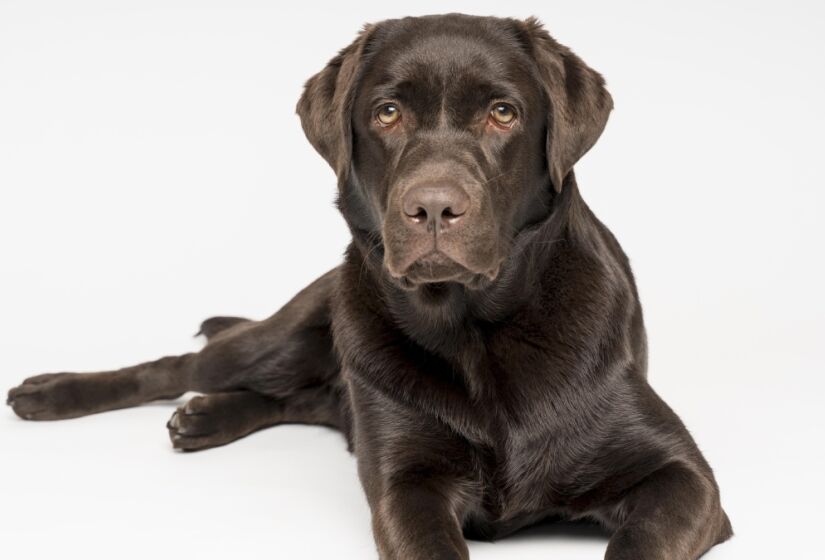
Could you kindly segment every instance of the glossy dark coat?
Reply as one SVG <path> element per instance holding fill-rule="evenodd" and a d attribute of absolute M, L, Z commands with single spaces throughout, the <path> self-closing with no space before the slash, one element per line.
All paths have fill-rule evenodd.
<path fill-rule="evenodd" d="M 600 76 L 548 35 L 537 22 L 452 15 L 387 21 L 372 25 L 309 81 L 297 108 L 308 139 L 335 170 L 339 181 L 339 206 L 354 235 L 343 264 L 314 282 L 271 318 L 259 322 L 229 317 L 212 318 L 201 326 L 209 342 L 202 351 L 109 372 L 36 376 L 10 391 L 9 402 L 23 419 L 60 419 L 129 406 L 194 390 L 206 393 L 182 406 L 167 424 L 175 448 L 194 450 L 224 444 L 263 427 L 285 422 L 321 423 L 342 430 L 355 454 L 370 507 L 379 554 L 384 559 L 467 559 L 465 536 L 492 540 L 544 519 L 593 519 L 613 531 L 606 559 L 694 559 L 732 534 L 712 472 L 682 423 L 646 382 L 646 344 L 641 310 L 629 264 L 617 242 L 583 202 L 571 168 L 600 135 L 613 104 Z M 429 263 L 417 272 L 397 264 L 428 239 L 406 231 L 398 200 L 413 182 L 458 181 L 473 201 L 463 227 L 444 234 L 442 242 L 461 264 L 449 264 L 452 281 L 436 281 L 441 270 Z M 516 106 L 519 119 L 511 131 L 489 130 L 484 123 L 490 102 L 505 98 Z M 401 105 L 403 125 L 389 131 L 374 126 L 375 102 L 390 97 Z"/>

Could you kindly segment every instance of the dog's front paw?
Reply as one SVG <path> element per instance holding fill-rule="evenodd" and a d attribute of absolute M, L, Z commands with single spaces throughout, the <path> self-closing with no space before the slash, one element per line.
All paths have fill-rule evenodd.
<path fill-rule="evenodd" d="M 55 420 L 80 416 L 85 413 L 78 409 L 77 386 L 76 380 L 78 374 L 64 373 L 52 373 L 39 375 L 25 379 L 22 384 L 8 391 L 7 403 L 19 417 L 28 420 Z"/>

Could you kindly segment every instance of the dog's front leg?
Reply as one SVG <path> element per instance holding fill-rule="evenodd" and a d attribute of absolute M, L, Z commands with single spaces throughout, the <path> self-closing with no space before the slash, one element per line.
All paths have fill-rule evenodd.
<path fill-rule="evenodd" d="M 468 560 L 469 554 L 461 529 L 456 506 L 452 481 L 430 476 L 427 480 L 399 482 L 384 489 L 373 510 L 373 529 L 382 560 Z"/>
<path fill-rule="evenodd" d="M 618 510 L 625 512 L 626 518 L 610 540 L 604 560 L 695 560 L 705 553 L 710 547 L 729 538 L 732 532 L 728 518 L 720 506 L 718 489 L 710 476 L 702 472 L 707 467 L 675 463 L 662 468 L 644 480 L 620 502 Z"/>
<path fill-rule="evenodd" d="M 474 462 L 466 441 L 437 419 L 371 390 L 351 384 L 355 434 L 355 453 L 358 460 L 359 474 L 371 508 L 374 534 L 381 560 L 465 560 L 470 557 L 462 531 L 463 522 L 474 496 L 477 485 L 473 483 Z"/>

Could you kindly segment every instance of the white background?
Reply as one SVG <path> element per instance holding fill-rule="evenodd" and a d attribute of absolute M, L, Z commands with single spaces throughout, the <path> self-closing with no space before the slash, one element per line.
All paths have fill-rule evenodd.
<path fill-rule="evenodd" d="M 602 139 L 576 168 L 583 196 L 621 241 L 635 268 L 650 334 L 650 381 L 689 426 L 716 472 L 737 537 L 708 554 L 711 559 L 813 558 L 821 554 L 822 475 L 825 471 L 822 344 L 825 340 L 823 173 L 823 11 L 821 2 L 421 2 L 320 5 L 313 2 L 92 1 L 52 2 L 0 0 L 0 384 L 4 390 L 41 371 L 108 369 L 198 348 L 191 336 L 202 318 L 220 313 L 265 318 L 313 278 L 337 264 L 348 239 L 345 225 L 333 207 L 334 175 L 304 139 L 293 109 L 304 81 L 353 38 L 363 22 L 398 16 L 449 11 L 541 18 L 553 34 L 606 76 L 616 107 Z M 0 545 L 7 558 L 375 558 L 367 510 L 353 463 L 339 435 L 318 427 L 275 428 L 220 449 L 190 455 L 172 452 L 164 425 L 178 403 L 160 403 L 66 422 L 26 423 L 6 409 L 0 416 Z M 550 528 L 493 544 L 471 543 L 473 559 L 601 559 L 607 540 Z"/>

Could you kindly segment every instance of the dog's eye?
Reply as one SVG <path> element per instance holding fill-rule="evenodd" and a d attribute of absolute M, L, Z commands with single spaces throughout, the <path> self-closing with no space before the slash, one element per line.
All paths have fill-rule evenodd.
<path fill-rule="evenodd" d="M 490 113 L 492 119 L 498 126 L 509 127 L 514 123 L 516 116 L 515 110 L 511 105 L 504 103 L 499 103 L 494 105 Z"/>
<path fill-rule="evenodd" d="M 394 124 L 399 120 L 401 113 L 397 105 L 391 103 L 387 103 L 378 108 L 376 117 L 380 125 L 385 126 L 389 126 Z"/>

